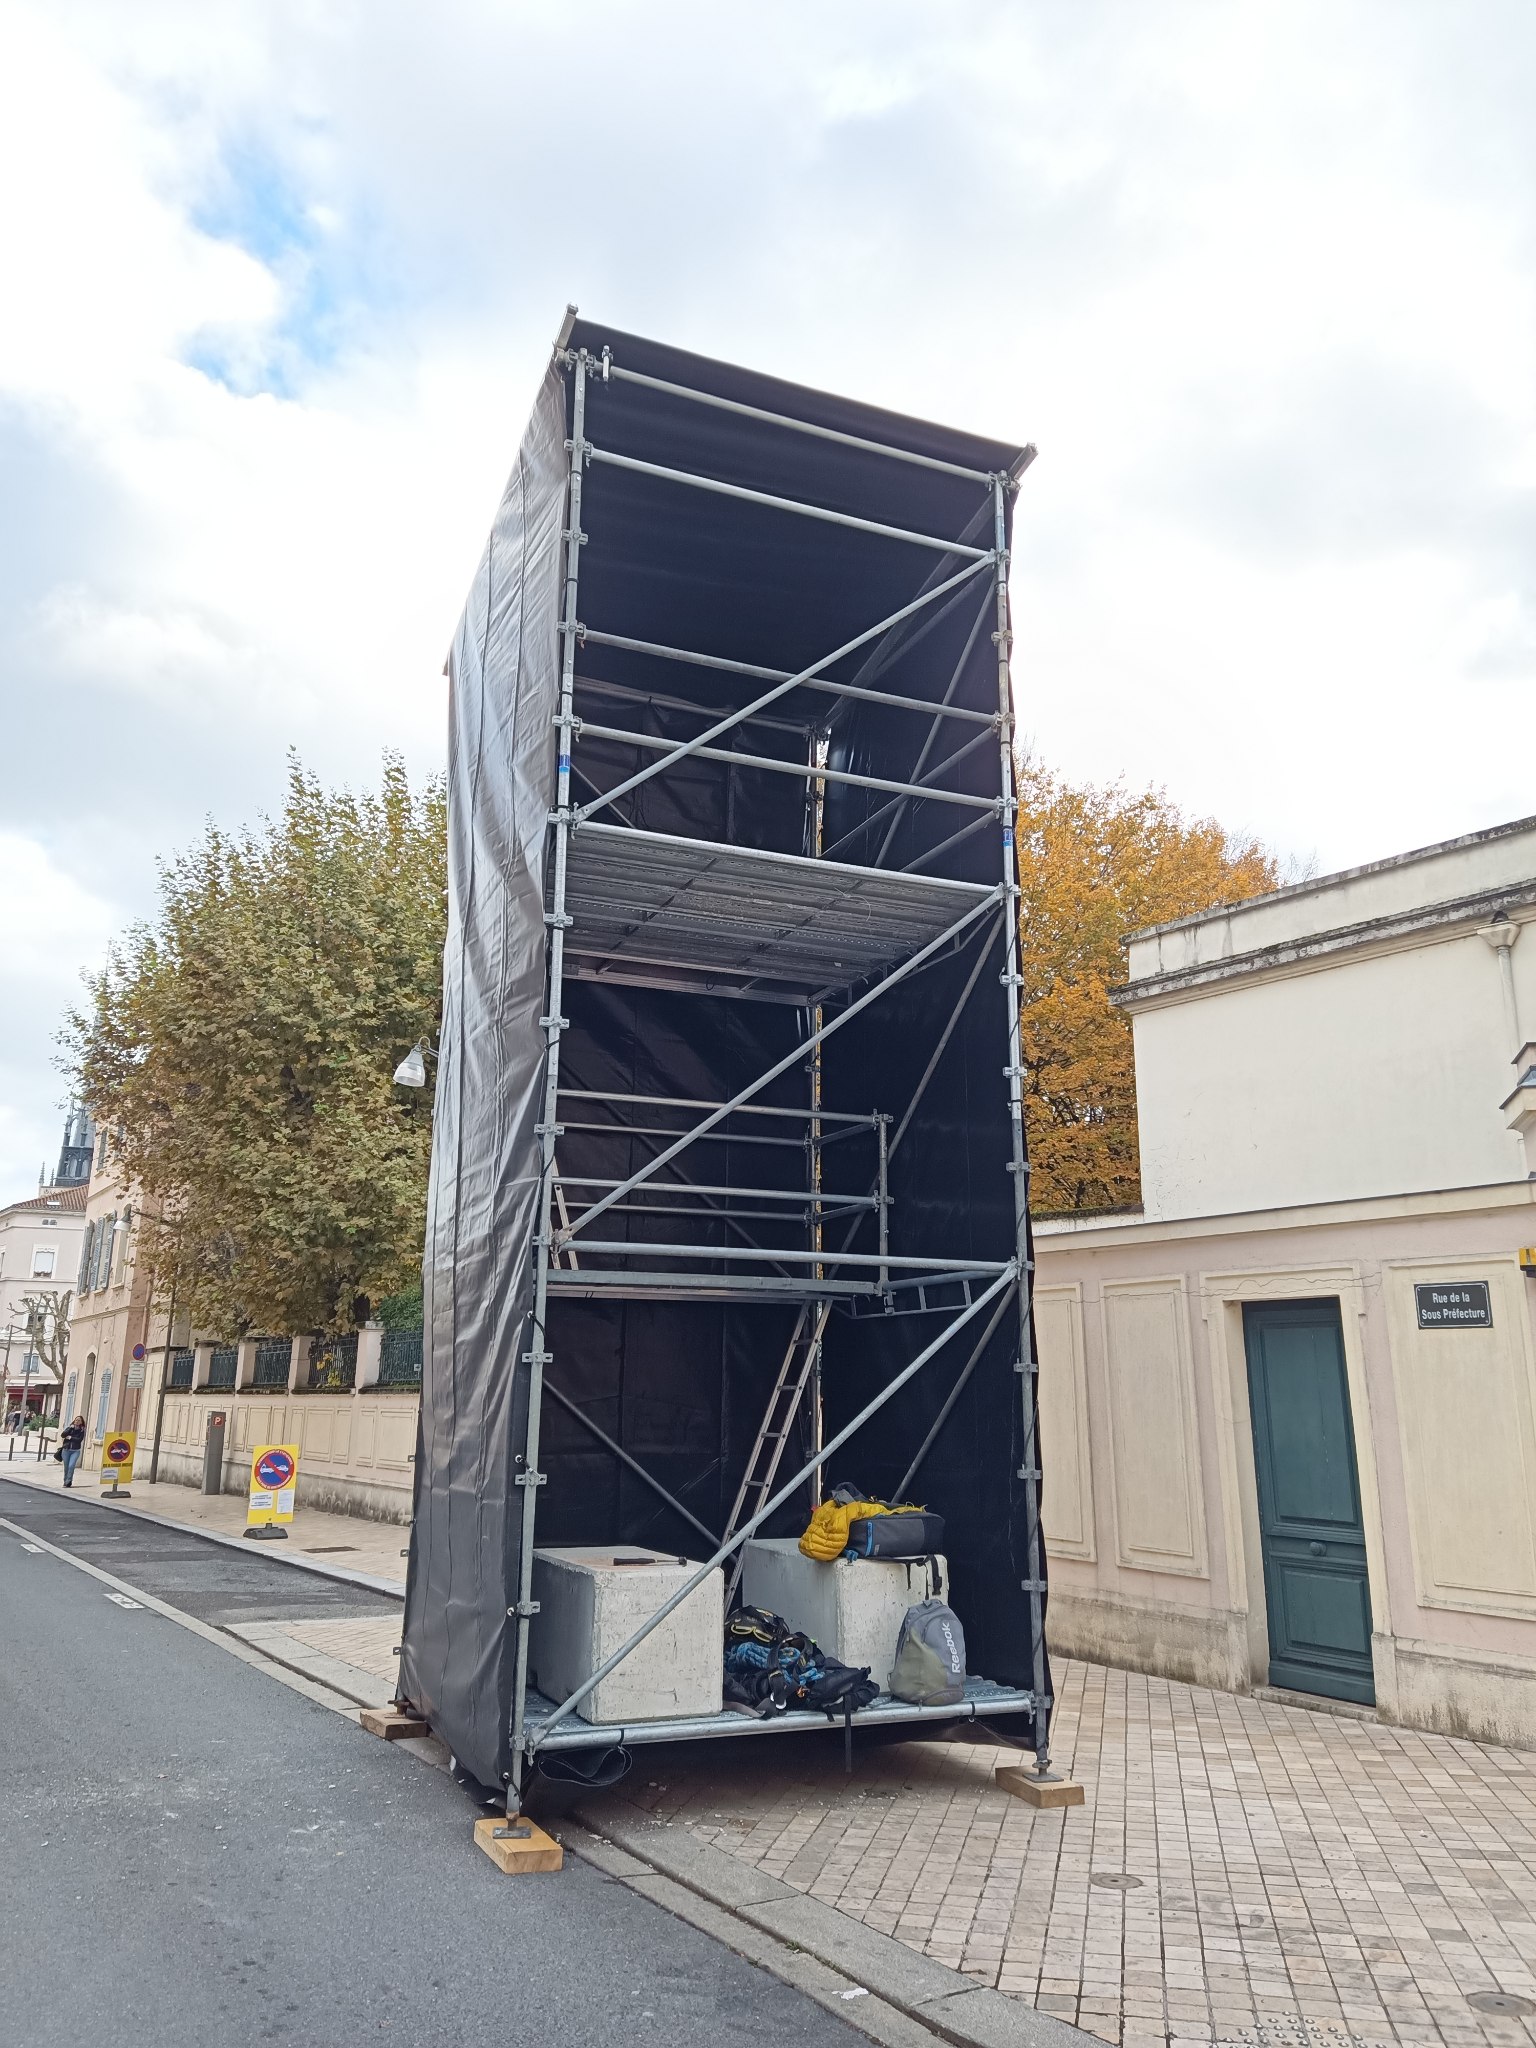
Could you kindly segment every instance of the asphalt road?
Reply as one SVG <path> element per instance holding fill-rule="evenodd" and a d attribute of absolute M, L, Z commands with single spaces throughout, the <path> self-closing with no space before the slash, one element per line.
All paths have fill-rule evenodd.
<path fill-rule="evenodd" d="M 190 1532 L 99 1506 L 88 1491 L 82 1500 L 63 1500 L 62 1491 L 45 1493 L 17 1484 L 5 1485 L 0 1465 L 0 1516 L 23 1524 L 73 1554 L 140 1587 L 178 1609 L 216 1626 L 269 1620 L 401 1616 L 401 1599 L 296 1567 L 263 1553 L 261 1545 L 236 1549 Z"/>
<path fill-rule="evenodd" d="M 117 1604 L 98 1580 L 0 1528 L 0 1907 L 6 1962 L 0 1973 L 0 2038 L 11 2048 L 232 2048 L 257 2043 L 475 2048 L 514 2041 L 564 2048 L 655 2042 L 669 2048 L 860 2048 L 863 2038 L 798 1993 L 571 1856 L 559 1876 L 503 1877 L 471 1840 L 476 1809 L 445 1772 L 392 1749 L 163 1616 Z M 372 1594 L 72 1503 L 0 1485 L 0 1515 L 205 1619 L 374 1611 Z"/>

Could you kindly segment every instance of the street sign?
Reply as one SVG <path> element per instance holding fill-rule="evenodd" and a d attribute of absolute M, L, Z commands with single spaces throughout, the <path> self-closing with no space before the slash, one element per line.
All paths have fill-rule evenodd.
<path fill-rule="evenodd" d="M 294 1514 L 299 1447 L 295 1445 L 263 1445 L 253 1450 L 249 1488 L 246 1536 L 274 1540 L 286 1537 L 286 1529 L 278 1526 L 290 1522 Z"/>
<path fill-rule="evenodd" d="M 1488 1282 L 1448 1282 L 1416 1285 L 1414 1289 L 1418 1327 L 1422 1329 L 1492 1328 L 1490 1289 Z"/>
<path fill-rule="evenodd" d="M 110 1432 L 104 1439 L 102 1449 L 101 1481 L 104 1486 L 110 1481 L 114 1491 L 121 1485 L 130 1484 L 133 1474 L 136 1432 Z"/>
<path fill-rule="evenodd" d="M 131 1356 L 135 1362 L 143 1362 L 147 1356 L 147 1347 L 140 1342 L 132 1347 Z"/>

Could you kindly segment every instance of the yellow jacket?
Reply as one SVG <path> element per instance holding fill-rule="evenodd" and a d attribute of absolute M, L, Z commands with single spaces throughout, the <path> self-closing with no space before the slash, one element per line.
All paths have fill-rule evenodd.
<path fill-rule="evenodd" d="M 834 1561 L 847 1548 L 851 1524 L 858 1519 L 900 1511 L 883 1502 L 871 1500 L 840 1502 L 829 1499 L 816 1508 L 798 1546 L 803 1555 L 819 1561 Z"/>

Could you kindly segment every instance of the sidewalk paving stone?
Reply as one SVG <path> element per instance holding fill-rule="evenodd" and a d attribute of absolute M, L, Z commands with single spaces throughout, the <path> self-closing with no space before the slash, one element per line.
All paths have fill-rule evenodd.
<path fill-rule="evenodd" d="M 1087 1787 L 1086 1808 L 1036 1811 L 996 1790 L 991 1774 L 1012 1752 L 960 1741 L 863 1747 L 845 1779 L 840 1743 L 812 1739 L 639 1751 L 623 1800 L 929 1957 L 1123 2048 L 1163 2048 L 1186 2041 L 1256 2048 L 1536 2048 L 1536 2017 L 1479 2012 L 1466 1997 L 1493 1988 L 1536 2003 L 1536 1756 L 1260 1698 L 1244 1698 L 1070 1661 L 1058 1666 L 1057 1765 Z M 1125 1890 L 1093 1883 L 1103 1876 L 1140 1879 Z"/>

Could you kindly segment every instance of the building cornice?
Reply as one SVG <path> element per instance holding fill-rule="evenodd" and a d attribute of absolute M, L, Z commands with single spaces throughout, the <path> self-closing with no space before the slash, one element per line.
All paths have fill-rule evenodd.
<path fill-rule="evenodd" d="M 1536 1178 L 1475 1187 L 1345 1199 L 1207 1216 L 1172 1218 L 1085 1217 L 1038 1222 L 1033 1236 L 1041 1253 L 1069 1247 L 1093 1249 L 1246 1235 L 1263 1231 L 1298 1230 L 1386 1221 L 1517 1212 L 1536 1208 Z"/>
<path fill-rule="evenodd" d="M 1525 881 L 1291 940 L 1133 981 L 1110 991 L 1111 1001 L 1131 1015 L 1198 998 L 1216 985 L 1277 980 L 1310 972 L 1348 952 L 1364 959 L 1458 938 L 1502 914 L 1518 925 L 1536 920 L 1536 884 Z"/>
<path fill-rule="evenodd" d="M 1280 902 L 1322 894 L 1340 886 L 1502 840 L 1536 830 L 1536 814 L 1475 831 L 1398 854 L 1298 882 L 1261 895 L 1138 930 L 1127 937 L 1127 944 L 1196 926 L 1231 912 L 1245 913 Z"/>

